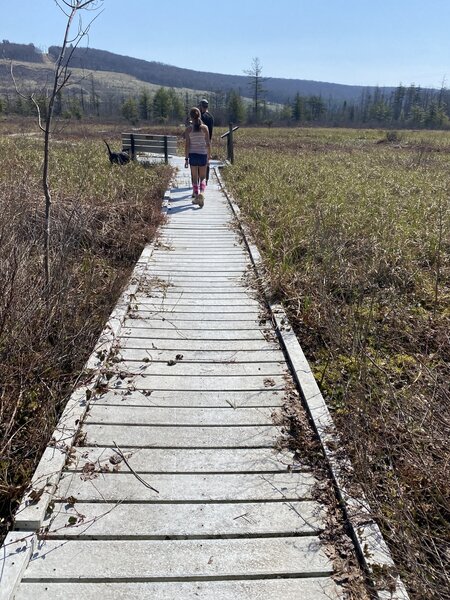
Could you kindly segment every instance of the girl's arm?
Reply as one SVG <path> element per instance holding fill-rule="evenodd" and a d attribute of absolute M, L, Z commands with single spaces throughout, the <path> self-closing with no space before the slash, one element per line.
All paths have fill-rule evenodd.
<path fill-rule="evenodd" d="M 208 161 L 210 161 L 211 155 L 211 144 L 208 127 L 205 125 L 203 125 L 203 130 L 205 138 L 207 149 Z"/>
<path fill-rule="evenodd" d="M 192 128 L 188 127 L 185 132 L 185 158 L 186 162 L 188 160 L 190 143 L 189 132 L 190 134 L 191 129 Z"/>

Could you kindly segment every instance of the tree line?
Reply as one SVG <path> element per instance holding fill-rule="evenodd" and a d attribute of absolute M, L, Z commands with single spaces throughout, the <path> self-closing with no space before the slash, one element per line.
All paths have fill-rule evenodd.
<path fill-rule="evenodd" d="M 96 92 L 94 83 L 91 90 L 81 87 L 77 90 L 59 94 L 56 100 L 54 110 L 55 116 L 80 119 L 85 117 L 114 118 L 123 119 L 133 124 L 145 122 L 152 124 L 178 124 L 184 122 L 190 107 L 197 104 L 201 97 L 207 97 L 210 103 L 210 110 L 219 126 L 227 123 L 293 126 L 310 125 L 355 127 L 360 126 L 372 126 L 404 128 L 436 128 L 445 129 L 450 127 L 450 91 L 444 88 L 440 90 L 424 90 L 413 85 L 407 87 L 400 85 L 389 95 L 377 89 L 373 92 L 363 92 L 359 101 L 351 102 L 347 101 L 339 102 L 319 96 L 306 96 L 299 93 L 290 101 L 283 104 L 270 104 L 260 93 L 256 107 L 252 100 L 233 90 L 228 92 L 217 91 L 200 94 L 180 93 L 173 88 L 159 88 L 155 93 L 144 88 L 135 95 L 102 95 Z M 0 114 L 35 115 L 35 104 L 21 97 L 6 94 L 0 97 Z M 34 96 L 44 116 L 46 111 L 46 94 L 38 95 Z"/>
<path fill-rule="evenodd" d="M 326 99 L 319 95 L 303 95 L 299 93 L 283 104 L 267 102 L 265 84 L 269 79 L 262 76 L 262 66 L 258 58 L 253 58 L 250 68 L 244 72 L 247 76 L 246 89 L 194 93 L 161 86 L 155 92 L 144 86 L 138 93 L 120 93 L 108 91 L 100 86 L 92 73 L 81 82 L 58 92 L 53 107 L 54 115 L 65 118 L 102 117 L 123 119 L 135 125 L 141 122 L 152 124 L 177 124 L 184 123 L 191 107 L 197 104 L 202 97 L 208 98 L 217 125 L 234 124 L 297 126 L 308 125 L 359 127 L 436 128 L 444 129 L 450 127 L 450 91 L 443 86 L 440 90 L 424 89 L 413 84 L 407 87 L 401 84 L 394 89 L 378 88 L 365 88 L 359 99 L 338 101 L 330 97 Z M 33 94 L 33 101 L 17 94 L 0 96 L 0 113 L 34 114 L 37 102 L 42 115 L 46 114 L 48 101 L 45 91 L 40 94 Z"/>

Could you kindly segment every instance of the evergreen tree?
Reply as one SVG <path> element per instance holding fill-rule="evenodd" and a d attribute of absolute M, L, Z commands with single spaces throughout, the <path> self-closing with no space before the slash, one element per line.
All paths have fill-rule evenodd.
<path fill-rule="evenodd" d="M 310 96 L 307 101 L 307 104 L 310 110 L 311 119 L 314 121 L 320 120 L 323 115 L 326 111 L 325 104 L 320 96 Z"/>
<path fill-rule="evenodd" d="M 153 99 L 153 115 L 154 119 L 160 122 L 166 122 L 169 118 L 171 112 L 172 106 L 171 97 L 167 89 L 161 86 L 156 93 Z"/>
<path fill-rule="evenodd" d="M 305 100 L 298 92 L 294 99 L 292 110 L 292 116 L 295 122 L 300 122 L 305 120 L 306 115 Z"/>
<path fill-rule="evenodd" d="M 140 119 L 145 120 L 149 120 L 152 115 L 152 102 L 150 94 L 146 88 L 141 90 L 138 101 L 139 111 L 139 115 Z"/>
<path fill-rule="evenodd" d="M 392 119 L 395 121 L 399 121 L 401 116 L 404 111 L 404 107 L 403 104 L 405 99 L 406 93 L 406 89 L 401 83 L 393 93 L 392 104 Z"/>
<path fill-rule="evenodd" d="M 245 120 L 245 107 L 242 99 L 239 93 L 233 90 L 228 94 L 227 109 L 227 118 L 229 122 L 240 124 Z"/>
<path fill-rule="evenodd" d="M 426 112 L 420 105 L 415 103 L 411 107 L 407 117 L 407 120 L 410 126 L 420 127 L 424 126 L 426 118 Z"/>
<path fill-rule="evenodd" d="M 170 111 L 169 115 L 170 119 L 174 122 L 183 121 L 185 113 L 184 112 L 184 106 L 182 101 L 180 97 L 175 90 L 172 88 L 168 90 L 170 102 Z"/>
<path fill-rule="evenodd" d="M 131 97 L 127 99 L 122 103 L 121 111 L 124 118 L 134 125 L 138 122 L 138 115 L 139 117 L 138 107 L 137 103 L 135 99 Z"/>
<path fill-rule="evenodd" d="M 290 103 L 288 102 L 282 106 L 279 116 L 282 121 L 287 122 L 285 121 L 290 121 L 292 118 L 292 107 Z"/>

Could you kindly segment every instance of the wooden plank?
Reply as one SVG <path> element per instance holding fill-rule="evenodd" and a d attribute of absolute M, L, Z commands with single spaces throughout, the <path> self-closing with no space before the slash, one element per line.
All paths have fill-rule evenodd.
<path fill-rule="evenodd" d="M 323 512 L 317 502 L 311 501 L 240 503 L 157 504 L 153 503 L 130 504 L 125 501 L 119 504 L 109 503 L 85 503 L 75 506 L 63 502 L 56 505 L 51 518 L 44 522 L 44 527 L 48 527 L 45 538 L 61 537 L 69 539 L 79 536 L 83 539 L 161 539 L 232 538 L 246 536 L 318 535 L 324 528 Z M 73 525 L 69 525 L 69 519 L 76 521 Z"/>
<path fill-rule="evenodd" d="M 237 340 L 256 341 L 258 340 L 262 342 L 266 339 L 263 331 L 254 329 L 240 330 L 216 330 L 212 329 L 206 330 L 199 330 L 195 329 L 187 330 L 180 330 L 179 328 L 165 329 L 158 329 L 133 327 L 133 320 L 129 320 L 129 324 L 121 331 L 121 337 L 143 338 L 147 340 L 180 340 L 179 349 L 184 348 L 184 340 L 201 340 L 206 342 L 213 341 L 230 341 Z"/>
<path fill-rule="evenodd" d="M 267 377 L 288 375 L 286 363 L 277 362 L 257 363 L 197 363 L 193 364 L 182 361 L 171 361 L 176 363 L 164 362 L 153 362 L 148 356 L 146 361 L 132 360 L 120 360 L 116 355 L 115 362 L 108 368 L 112 371 L 116 373 L 122 372 L 144 376 L 173 377 L 181 376 L 186 377 L 222 378 L 233 377 L 244 378 L 258 376 L 263 376 Z"/>
<path fill-rule="evenodd" d="M 231 391 L 217 391 L 213 392 L 197 391 L 186 391 L 140 390 L 134 387 L 130 388 L 124 386 L 120 389 L 112 388 L 99 396 L 99 401 L 113 404 L 122 403 L 132 406 L 143 406 L 190 407 L 195 408 L 210 407 L 227 409 L 231 407 L 273 407 L 282 405 L 285 390 L 264 390 L 235 392 Z"/>
<path fill-rule="evenodd" d="M 133 348 L 131 344 L 127 344 L 127 346 L 122 348 L 118 352 L 117 357 L 126 361 L 142 361 L 146 360 L 168 362 L 172 360 L 181 360 L 185 363 L 195 362 L 210 363 L 235 363 L 233 364 L 248 363 L 282 362 L 284 357 L 281 351 L 276 349 L 266 348 L 252 351 L 202 350 L 198 351 L 194 350 L 184 350 L 181 354 L 172 350 L 155 350 L 149 351 L 145 349 Z"/>
<path fill-rule="evenodd" d="M 235 315 L 238 319 L 242 318 L 247 319 L 251 318 L 255 320 L 259 318 L 262 308 L 259 304 L 251 305 L 234 306 L 226 305 L 221 306 L 213 305 L 203 305 L 199 304 L 195 305 L 174 303 L 175 302 L 167 303 L 162 302 L 158 304 L 151 301 L 151 299 L 146 299 L 146 301 L 133 302 L 131 305 L 131 310 L 137 313 L 138 317 L 142 313 L 146 313 L 141 316 L 148 318 L 151 313 L 155 313 L 159 315 L 166 313 L 170 316 L 189 315 L 191 319 L 201 318 L 204 316 L 206 320 L 211 318 L 217 320 L 219 318 L 228 319 L 227 315 Z"/>
<path fill-rule="evenodd" d="M 256 319 L 243 319 L 239 320 L 233 319 L 219 319 L 215 320 L 211 319 L 204 321 L 193 319 L 189 320 L 172 318 L 169 312 L 167 315 L 160 318 L 146 318 L 126 318 L 124 322 L 124 327 L 143 328 L 159 329 L 181 331 L 203 331 L 212 330 L 216 331 L 220 330 L 243 331 L 256 331 L 259 333 L 261 329 L 266 329 L 270 328 L 270 321 L 260 321 Z"/>
<path fill-rule="evenodd" d="M 242 295 L 249 294 L 248 287 L 231 282 L 227 284 L 222 283 L 218 284 L 209 283 L 209 282 L 196 284 L 191 282 L 185 284 L 173 282 L 172 283 L 156 279 L 141 284 L 139 291 L 142 291 L 142 285 L 150 291 L 149 296 L 153 295 L 162 289 L 165 295 L 172 294 L 185 295 L 194 293 L 208 296 L 213 293 L 222 295 L 229 294 L 240 294 Z"/>
<path fill-rule="evenodd" d="M 195 292 L 179 291 L 175 291 L 169 286 L 166 290 L 162 291 L 157 289 L 153 286 L 153 282 L 142 283 L 136 294 L 136 298 L 146 297 L 150 302 L 154 301 L 172 303 L 179 303 L 186 302 L 199 305 L 203 304 L 208 305 L 215 305 L 219 306 L 225 303 L 229 305 L 234 304 L 238 305 L 249 302 L 254 303 L 258 302 L 251 294 L 248 289 L 244 290 L 228 292 L 194 291 Z"/>
<path fill-rule="evenodd" d="M 203 255 L 199 252 L 195 253 L 173 249 L 164 253 L 160 252 L 156 255 L 153 255 L 149 265 L 151 269 L 155 268 L 164 269 L 173 267 L 178 269 L 185 268 L 183 267 L 200 270 L 203 268 L 216 267 L 219 271 L 230 267 L 234 270 L 247 270 L 251 268 L 251 264 L 247 257 L 241 252 L 237 252 L 234 254 L 226 254 L 222 251 L 218 252 L 210 251 L 207 255 Z"/>
<path fill-rule="evenodd" d="M 189 299 L 179 298 L 150 298 L 141 292 L 135 295 L 135 298 L 130 306 L 145 310 L 165 310 L 171 312 L 212 313 L 219 311 L 223 314 L 236 312 L 259 314 L 259 311 L 265 308 L 261 303 L 247 296 L 236 298 L 231 305 L 230 300 L 218 298 L 194 298 Z"/>
<path fill-rule="evenodd" d="M 100 405 L 96 403 L 91 405 L 85 422 L 91 424 L 156 425 L 208 426 L 219 425 L 229 426 L 244 425 L 274 425 L 274 418 L 281 423 L 280 411 L 275 411 L 271 408 L 242 408 L 234 409 L 230 406 L 228 410 L 211 408 L 165 408 L 151 406 L 143 407 L 136 407 L 112 405 Z"/>
<path fill-rule="evenodd" d="M 182 375 L 178 376 L 163 377 L 148 375 L 128 375 L 125 373 L 118 377 L 112 377 L 109 381 L 110 388 L 121 388 L 126 386 L 144 390 L 191 391 L 253 391 L 265 389 L 285 389 L 286 382 L 284 376 L 277 375 L 273 375 L 269 377 L 259 376 L 251 376 L 205 377 L 194 375 L 187 377 Z"/>
<path fill-rule="evenodd" d="M 129 449 L 124 450 L 127 460 L 134 471 L 140 473 L 236 473 L 240 472 L 247 473 L 283 472 L 290 471 L 305 470 L 305 465 L 294 458 L 294 453 L 287 450 L 279 450 L 270 448 L 196 449 L 179 448 L 175 449 L 166 448 L 162 449 L 147 448 L 137 450 Z M 95 468 L 112 468 L 113 463 L 120 464 L 120 471 L 128 470 L 123 463 L 117 463 L 118 455 L 114 449 L 102 447 L 76 447 L 66 468 L 71 471 L 81 471 L 87 463 L 98 463 Z M 302 480 L 305 485 L 307 481 Z"/>
<path fill-rule="evenodd" d="M 22 531 L 10 531 L 6 536 L 0 552 L 0 600 L 10 600 L 15 597 L 15 592 L 28 565 L 31 556 L 37 543 L 36 534 Z"/>
<path fill-rule="evenodd" d="M 194 581 L 190 582 L 176 581 L 133 583 L 78 583 L 74 585 L 70 583 L 21 583 L 14 600 L 25 600 L 45 598 L 56 600 L 116 600 L 173 600 L 177 597 L 181 600 L 316 600 L 342 600 L 342 595 L 330 577 L 306 579 L 301 578 L 224 581 Z"/>
<path fill-rule="evenodd" d="M 147 474 L 142 478 L 158 492 L 144 485 L 130 472 L 101 472 L 100 465 L 96 465 L 97 471 L 90 470 L 88 474 L 81 472 L 68 472 L 63 474 L 55 497 L 63 503 L 66 498 L 73 497 L 78 501 L 77 505 L 82 513 L 81 502 L 103 502 L 110 503 L 123 502 L 154 502 L 158 503 L 173 502 L 183 503 L 228 502 L 255 502 L 266 501 L 285 502 L 311 500 L 316 480 L 311 473 L 298 472 L 292 473 L 236 474 L 225 473 L 215 474 Z M 123 471 L 128 469 L 122 464 Z"/>
<path fill-rule="evenodd" d="M 178 283 L 186 280 L 197 279 L 202 283 L 206 281 L 216 282 L 242 282 L 243 272 L 241 269 L 231 270 L 231 269 L 219 271 L 212 269 L 203 269 L 202 271 L 196 270 L 192 266 L 191 270 L 187 268 L 179 270 L 171 269 L 152 269 L 151 274 L 156 277 L 162 279 L 169 279 L 174 280 Z"/>
<path fill-rule="evenodd" d="M 257 448 L 274 446 L 279 438 L 279 432 L 276 427 L 264 426 L 247 427 L 243 426 L 228 427 L 224 426 L 210 427 L 133 426 L 109 425 L 96 425 L 84 424 L 81 431 L 86 435 L 84 445 L 97 445 L 113 447 L 118 443 L 119 446 L 189 448 L 231 448 L 235 447 L 242 448 Z"/>
<path fill-rule="evenodd" d="M 175 352 L 175 356 L 178 352 L 191 351 L 209 352 L 212 353 L 225 352 L 229 360 L 233 360 L 239 351 L 245 352 L 260 351 L 279 351 L 279 348 L 275 342 L 267 341 L 263 336 L 258 339 L 222 340 L 218 339 L 214 340 L 195 340 L 183 338 L 168 339 L 153 337 L 154 338 L 136 337 L 137 333 L 134 329 L 129 329 L 124 331 L 119 339 L 120 347 L 123 351 L 127 348 L 144 349 L 149 359 L 158 355 L 152 351 L 165 350 L 170 350 Z"/>
<path fill-rule="evenodd" d="M 230 321 L 240 321 L 256 323 L 260 325 L 263 319 L 259 309 L 251 306 L 246 312 L 237 311 L 236 309 L 227 311 L 219 312 L 220 309 L 212 307 L 208 310 L 200 311 L 190 311 L 189 307 L 185 306 L 183 311 L 179 310 L 175 305 L 172 309 L 169 307 L 163 307 L 163 310 L 152 310 L 148 304 L 139 306 L 133 305 L 130 308 L 130 313 L 133 318 L 138 318 L 144 320 L 165 320 L 170 322 L 185 321 L 205 322 L 210 321 L 221 321 L 225 322 Z"/>
<path fill-rule="evenodd" d="M 145 153 L 164 154 L 165 152 L 164 144 L 161 144 L 155 141 L 151 141 L 149 142 L 139 142 L 135 143 L 134 148 L 135 153 Z M 169 144 L 167 149 L 169 155 L 176 155 L 178 150 L 176 145 Z M 131 144 L 123 143 L 123 149 L 131 149 Z"/>
<path fill-rule="evenodd" d="M 242 267 L 239 265 L 226 264 L 220 265 L 209 263 L 205 263 L 202 265 L 192 264 L 180 265 L 152 265 L 149 269 L 149 273 L 159 276 L 169 276 L 167 275 L 191 277 L 193 276 L 204 277 L 210 277 L 233 278 L 243 276 L 247 271 L 246 267 Z"/>
<path fill-rule="evenodd" d="M 318 538 L 296 537 L 291 538 L 235 539 L 216 540 L 114 541 L 42 540 L 29 565 L 23 580 L 42 581 L 73 580 L 79 583 L 86 579 L 90 581 L 100 581 L 105 578 L 109 581 L 132 580 L 136 582 L 158 580 L 163 578 L 180 579 L 256 577 L 263 576 L 299 576 L 306 577 L 329 576 L 332 572 L 332 564 L 326 555 Z"/>
<path fill-rule="evenodd" d="M 149 133 L 131 132 L 123 132 L 121 135 L 123 139 L 127 137 L 129 138 L 132 136 L 136 137 L 140 137 L 148 139 L 162 139 L 166 137 L 171 140 L 176 140 L 177 138 L 176 136 L 170 135 Z"/>

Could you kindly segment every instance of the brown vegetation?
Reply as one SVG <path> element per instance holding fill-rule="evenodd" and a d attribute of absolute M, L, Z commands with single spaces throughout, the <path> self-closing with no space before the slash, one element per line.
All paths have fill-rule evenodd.
<path fill-rule="evenodd" d="M 351 456 L 355 479 L 362 487 L 381 526 L 412 598 L 426 600 L 447 598 L 449 586 L 450 495 L 449 444 L 450 421 L 449 366 L 450 238 L 450 174 L 447 152 L 422 152 L 423 146 L 448 149 L 449 139 L 440 132 L 419 140 L 416 133 L 403 134 L 402 147 L 377 143 L 381 132 L 333 130 L 241 130 L 236 138 L 236 163 L 223 174 L 255 233 L 277 298 L 282 299 L 334 417 L 345 451 Z"/>
<path fill-rule="evenodd" d="M 51 155 L 51 184 L 54 198 L 51 243 L 51 287 L 48 297 L 43 294 L 43 271 L 42 267 L 44 203 L 40 175 L 43 148 L 38 136 L 25 138 L 3 135 L 2 140 L 2 167 L 0 178 L 0 503 L 1 534 L 5 532 L 11 522 L 14 509 L 54 428 L 58 416 L 131 270 L 145 243 L 152 239 L 162 219 L 161 201 L 171 175 L 171 168 L 162 165 L 146 169 L 134 163 L 123 167 L 111 166 L 100 136 L 94 141 L 81 140 L 74 130 L 71 136 L 59 136 Z"/>

